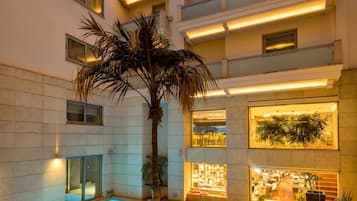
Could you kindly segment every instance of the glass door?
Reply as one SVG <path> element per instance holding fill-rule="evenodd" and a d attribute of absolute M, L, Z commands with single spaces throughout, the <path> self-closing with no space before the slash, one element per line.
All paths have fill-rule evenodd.
<path fill-rule="evenodd" d="M 66 201 L 82 201 L 91 200 L 101 196 L 101 166 L 102 156 L 84 156 L 80 157 L 71 158 L 67 159 L 67 171 L 66 194 Z"/>
<path fill-rule="evenodd" d="M 83 192 L 82 185 L 82 178 L 83 174 L 82 171 L 82 160 L 79 158 L 74 158 L 72 159 L 68 159 L 67 162 L 67 176 L 66 195 L 66 200 L 69 201 L 81 201 L 82 199 L 82 190 Z"/>
<path fill-rule="evenodd" d="M 100 158 L 98 157 L 88 157 L 90 158 L 85 158 L 85 174 L 86 172 L 85 179 L 85 192 L 85 200 L 87 200 L 95 198 L 100 196 Z"/>

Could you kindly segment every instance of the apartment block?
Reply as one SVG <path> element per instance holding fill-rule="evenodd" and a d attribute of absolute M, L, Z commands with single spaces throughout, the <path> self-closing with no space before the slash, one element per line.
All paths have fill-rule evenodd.
<path fill-rule="evenodd" d="M 353 0 L 124 0 L 109 0 L 27 1 L 14 0 L 1 3 L 0 12 L 0 113 L 0 201 L 19 201 L 146 200 L 151 198 L 150 186 L 143 179 L 142 167 L 149 159 L 151 152 L 151 122 L 147 119 L 148 110 L 143 100 L 130 91 L 124 101 L 118 103 L 108 92 L 97 89 L 85 103 L 79 99 L 72 86 L 77 70 L 82 66 L 90 66 L 97 61 L 93 52 L 94 39 L 83 37 L 84 31 L 79 28 L 82 18 L 92 15 L 105 29 L 110 30 L 118 18 L 128 30 L 136 30 L 131 18 L 141 14 L 157 16 L 159 32 L 170 39 L 173 48 L 190 50 L 202 56 L 217 83 L 217 88 L 208 91 L 205 98 L 197 97 L 192 111 L 184 111 L 175 99 L 162 103 L 164 117 L 159 129 L 159 153 L 167 159 L 166 183 L 161 187 L 161 196 L 166 200 L 290 201 L 335 200 L 348 193 L 357 198 L 357 191 L 354 182 L 357 178 L 357 59 L 357 27 L 353 25 L 357 17 L 357 2 Z"/>

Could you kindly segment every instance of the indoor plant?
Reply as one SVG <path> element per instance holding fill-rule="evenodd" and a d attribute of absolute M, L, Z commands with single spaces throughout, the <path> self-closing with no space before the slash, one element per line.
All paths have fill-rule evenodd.
<path fill-rule="evenodd" d="M 305 181 L 305 186 L 308 190 L 305 195 L 306 199 L 306 201 L 325 201 L 326 195 L 323 193 L 325 192 L 317 191 L 316 188 L 316 183 L 319 179 L 320 181 L 320 177 L 312 173 L 308 172 L 304 173 L 303 172 L 304 183 Z"/>
<path fill-rule="evenodd" d="M 256 132 L 258 140 L 263 141 L 268 141 L 271 145 L 282 144 L 296 144 L 304 146 L 314 142 L 319 139 L 320 139 L 322 135 L 327 124 L 327 118 L 322 118 L 320 114 L 315 113 L 313 114 L 285 115 L 274 115 L 267 119 L 263 121 L 257 121 L 257 127 Z"/>

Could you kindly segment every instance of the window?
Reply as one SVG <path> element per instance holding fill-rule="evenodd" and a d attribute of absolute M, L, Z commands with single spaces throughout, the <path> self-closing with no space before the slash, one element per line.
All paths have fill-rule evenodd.
<path fill-rule="evenodd" d="M 214 164 L 196 163 L 192 163 L 192 186 L 191 193 L 194 193 L 200 190 L 204 190 L 209 191 L 209 194 L 222 196 L 226 196 L 226 165 L 224 164 Z"/>
<path fill-rule="evenodd" d="M 250 174 L 251 196 L 251 201 L 266 200 L 293 200 L 302 201 L 321 200 L 332 201 L 336 200 L 338 193 L 338 176 L 336 172 L 322 171 L 315 170 L 291 169 L 277 168 L 279 169 L 271 168 L 250 168 Z"/>
<path fill-rule="evenodd" d="M 100 57 L 96 57 L 94 52 L 94 47 L 69 35 L 66 35 L 66 59 L 69 61 L 79 64 L 87 66 L 92 66 L 96 64 L 100 61 Z"/>
<path fill-rule="evenodd" d="M 99 15 L 103 16 L 103 9 L 104 5 L 103 7 L 104 0 L 75 0 L 86 7 L 95 13 Z"/>
<path fill-rule="evenodd" d="M 67 101 L 67 123 L 82 124 L 102 125 L 102 106 L 95 105 L 83 103 L 81 102 L 71 101 Z"/>
<path fill-rule="evenodd" d="M 100 196 L 101 196 L 101 182 L 102 156 L 85 156 L 81 157 L 76 157 L 68 158 L 67 161 L 66 189 L 66 201 L 78 201 L 91 200 Z"/>
<path fill-rule="evenodd" d="M 269 148 L 292 149 L 332 149 L 336 150 L 338 147 L 338 133 L 337 102 L 328 102 L 326 103 L 296 104 L 286 105 L 265 106 L 253 107 L 249 107 L 249 148 Z"/>
<path fill-rule="evenodd" d="M 294 30 L 286 31 L 282 32 L 264 35 L 263 36 L 263 53 L 269 53 L 276 52 L 284 50 L 295 49 L 297 48 L 297 31 L 296 29 Z"/>
<path fill-rule="evenodd" d="M 192 112 L 192 147 L 226 147 L 226 110 L 211 110 L 209 111 L 196 111 Z"/>

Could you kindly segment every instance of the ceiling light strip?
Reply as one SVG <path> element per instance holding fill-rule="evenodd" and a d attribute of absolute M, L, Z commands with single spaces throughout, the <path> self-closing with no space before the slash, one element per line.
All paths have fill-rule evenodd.
<path fill-rule="evenodd" d="M 329 84 L 328 79 L 322 79 L 318 80 L 314 80 L 298 82 L 292 82 L 276 84 L 262 85 L 248 87 L 230 88 L 228 89 L 228 93 L 233 95 L 238 94 L 247 94 L 252 93 L 267 92 L 276 91 L 287 90 L 305 88 L 321 87 L 325 87 Z"/>
<path fill-rule="evenodd" d="M 246 17 L 240 19 L 227 22 L 227 25 L 229 30 L 233 30 L 260 24 L 266 23 L 283 19 L 296 16 L 307 14 L 324 10 L 326 6 L 326 1 L 324 0 L 318 0 L 320 1 L 315 1 L 297 5 L 266 12 Z"/>
<path fill-rule="evenodd" d="M 187 37 L 190 39 L 198 38 L 201 37 L 216 34 L 225 32 L 225 28 L 224 28 L 223 24 L 217 24 L 219 25 L 215 25 L 204 27 L 197 29 L 191 30 L 186 32 Z"/>

